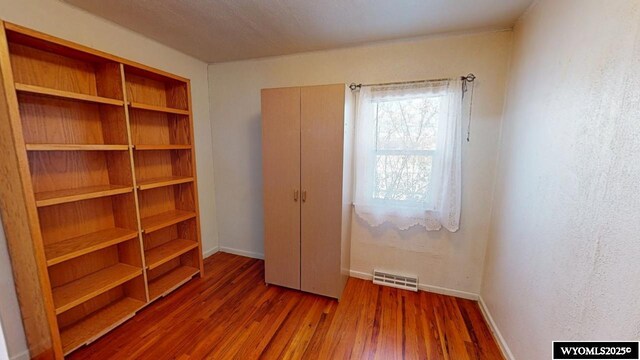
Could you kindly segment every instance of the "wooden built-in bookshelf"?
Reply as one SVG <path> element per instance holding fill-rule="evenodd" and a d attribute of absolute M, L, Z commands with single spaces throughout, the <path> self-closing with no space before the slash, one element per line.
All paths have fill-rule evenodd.
<path fill-rule="evenodd" d="M 150 302 L 169 293 L 203 271 L 189 80 L 12 24 L 2 23 L 0 38 L 0 68 L 2 80 L 0 103 L 3 121 L 0 125 L 0 150 L 6 157 L 0 165 L 1 183 L 2 214 L 31 355 L 60 358 L 99 337 L 128 319 Z"/>

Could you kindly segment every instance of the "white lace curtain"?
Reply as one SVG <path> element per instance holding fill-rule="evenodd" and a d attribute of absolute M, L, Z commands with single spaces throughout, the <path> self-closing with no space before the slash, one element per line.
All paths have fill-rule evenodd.
<path fill-rule="evenodd" d="M 459 229 L 461 197 L 462 80 L 449 80 L 413 84 L 389 85 L 361 88 L 358 95 L 355 154 L 355 196 L 354 203 L 356 214 L 372 226 L 388 222 L 400 229 L 406 229 L 418 224 L 429 230 L 438 230 L 443 227 L 452 232 Z"/>

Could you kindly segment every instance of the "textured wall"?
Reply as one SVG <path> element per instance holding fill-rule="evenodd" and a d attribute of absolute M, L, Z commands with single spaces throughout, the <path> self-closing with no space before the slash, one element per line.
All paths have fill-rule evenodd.
<path fill-rule="evenodd" d="M 191 79 L 197 161 L 197 170 L 199 181 L 200 208 L 202 220 L 202 234 L 204 251 L 216 248 L 218 244 L 214 198 L 212 152 L 207 77 L 207 64 L 99 18 L 57 0 L 0 0 L 0 19 L 12 22 L 38 30 L 171 72 Z M 0 303 L 0 316 L 3 322 L 9 350 L 11 355 L 21 354 L 25 348 L 22 330 L 16 305 L 10 270 L 9 260 L 6 256 L 4 234 L 0 238 Z"/>
<path fill-rule="evenodd" d="M 552 339 L 619 339 L 638 340 L 640 336 L 640 172 L 640 1 L 542 0 L 528 12 L 515 28 L 514 52 L 506 105 L 492 228 L 481 295 L 516 359 L 549 359 Z"/>
<path fill-rule="evenodd" d="M 5 336 L 4 335 L 4 329 L 2 328 L 2 324 L 0 324 L 0 359 L 8 359 L 9 357 L 8 349 L 7 349 Z"/>
<path fill-rule="evenodd" d="M 419 228 L 406 231 L 384 228 L 371 229 L 359 221 L 354 222 L 352 248 L 352 270 L 370 274 L 374 267 L 419 275 L 421 283 L 473 293 L 479 292 L 486 241 L 488 236 L 492 192 L 509 54 L 511 50 L 511 31 L 467 35 L 445 36 L 272 58 L 209 65 L 209 72 L 218 218 L 221 248 L 253 256 L 262 256 L 263 247 L 260 100 L 260 89 L 270 87 L 359 82 L 363 83 L 448 77 L 474 72 L 478 77 L 473 108 L 473 128 L 472 141 L 463 145 L 463 202 L 461 228 L 457 233 L 426 232 Z"/>
<path fill-rule="evenodd" d="M 11 274 L 11 266 L 3 228 L 0 223 L 0 316 L 0 324 L 4 331 L 5 341 L 8 352 L 13 357 L 19 356 L 24 357 L 27 353 L 27 346 L 17 299 L 15 291 L 13 278 Z M 3 356 L 0 352 L 0 360 Z"/>

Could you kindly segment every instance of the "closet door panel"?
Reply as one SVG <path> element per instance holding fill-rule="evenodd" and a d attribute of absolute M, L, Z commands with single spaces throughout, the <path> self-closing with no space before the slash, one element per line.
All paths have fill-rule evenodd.
<path fill-rule="evenodd" d="M 345 85 L 338 85 L 304 87 L 301 91 L 301 186 L 303 191 L 301 240 L 301 290 L 337 298 L 342 291 L 340 277 L 341 245 L 342 187 L 344 116 Z"/>
<path fill-rule="evenodd" d="M 265 282 L 296 289 L 300 289 L 300 100 L 300 88 L 262 89 L 262 139 L 264 192 Z"/>

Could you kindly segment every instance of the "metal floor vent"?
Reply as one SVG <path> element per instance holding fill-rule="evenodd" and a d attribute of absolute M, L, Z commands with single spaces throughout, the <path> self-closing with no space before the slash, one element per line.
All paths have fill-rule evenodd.
<path fill-rule="evenodd" d="M 418 291 L 418 277 L 410 277 L 383 272 L 378 270 L 374 270 L 373 275 L 373 283 L 376 284 L 399 288 L 402 289 L 414 291 Z"/>

